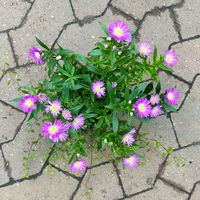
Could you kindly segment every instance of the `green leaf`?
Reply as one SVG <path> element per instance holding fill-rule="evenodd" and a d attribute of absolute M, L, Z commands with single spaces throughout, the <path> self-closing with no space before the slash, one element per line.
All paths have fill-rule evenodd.
<path fill-rule="evenodd" d="M 114 110 L 112 114 L 112 121 L 113 131 L 116 135 L 118 131 L 118 129 L 119 124 L 118 119 L 117 112 Z"/>
<path fill-rule="evenodd" d="M 173 148 L 169 147 L 167 150 L 167 151 L 170 155 L 171 152 L 172 154 L 174 150 L 173 149 Z"/>
<path fill-rule="evenodd" d="M 76 60 L 82 62 L 88 63 L 88 59 L 86 57 L 79 54 L 74 54 L 72 57 Z"/>
<path fill-rule="evenodd" d="M 25 97 L 20 97 L 18 98 L 14 98 L 16 99 L 9 100 L 9 102 L 20 102 L 21 99 Z"/>
<path fill-rule="evenodd" d="M 111 67 L 113 67 L 115 60 L 115 51 L 111 51 L 110 58 L 110 63 Z"/>
<path fill-rule="evenodd" d="M 161 84 L 159 80 L 156 87 L 156 93 L 159 94 L 161 90 Z"/>
<path fill-rule="evenodd" d="M 136 38 L 132 37 L 131 48 L 133 50 L 135 50 L 136 49 L 135 44 L 135 39 Z"/>
<path fill-rule="evenodd" d="M 100 49 L 94 49 L 87 54 L 90 56 L 99 56 L 103 55 L 103 51 Z"/>
<path fill-rule="evenodd" d="M 161 144 L 158 140 L 156 143 L 156 148 L 159 148 Z"/>
<path fill-rule="evenodd" d="M 114 98 L 115 96 L 113 90 L 113 89 L 110 82 L 108 80 L 107 83 L 107 90 L 110 101 L 112 104 L 114 102 Z"/>
<path fill-rule="evenodd" d="M 76 106 L 71 108 L 72 113 L 73 112 L 76 112 L 80 110 L 83 106 L 83 104 Z"/>
<path fill-rule="evenodd" d="M 105 33 L 107 35 L 109 35 L 109 32 L 106 26 L 103 24 L 99 22 L 100 25 L 102 29 Z"/>
<path fill-rule="evenodd" d="M 52 74 L 53 70 L 57 63 L 58 62 L 54 59 L 50 59 L 47 64 L 49 69 L 48 72 L 48 76 L 50 76 Z"/>
<path fill-rule="evenodd" d="M 75 52 L 70 50 L 64 49 L 58 49 L 58 55 L 65 55 L 70 54 Z"/>
<path fill-rule="evenodd" d="M 36 37 L 36 40 L 40 45 L 41 46 L 46 49 L 49 50 L 48 46 L 46 45 L 42 42 Z"/>
<path fill-rule="evenodd" d="M 153 62 L 156 63 L 157 53 L 157 49 L 158 48 L 154 47 L 153 58 Z"/>
<path fill-rule="evenodd" d="M 139 94 L 144 88 L 146 84 L 144 83 L 142 84 L 138 85 L 140 86 L 135 87 L 133 91 L 131 93 L 129 99 L 132 100 L 138 96 Z"/>
<path fill-rule="evenodd" d="M 171 105 L 168 104 L 164 102 L 163 105 L 167 110 L 177 113 L 178 112 L 177 109 L 176 109 Z"/>
<path fill-rule="evenodd" d="M 87 67 L 89 71 L 93 72 L 99 75 L 102 75 L 102 73 L 100 69 L 94 66 L 90 65 L 87 66 Z"/>
<path fill-rule="evenodd" d="M 150 93 L 153 89 L 153 82 L 150 82 L 146 87 L 144 91 L 145 95 L 146 94 Z"/>
<path fill-rule="evenodd" d="M 160 64 L 159 68 L 160 68 L 167 71 L 173 72 L 174 70 L 170 67 L 167 66 L 163 64 Z"/>
<path fill-rule="evenodd" d="M 101 128 L 102 124 L 103 124 L 104 118 L 102 118 L 97 122 L 99 123 L 95 124 L 95 128 Z"/>
<path fill-rule="evenodd" d="M 78 134 L 75 130 L 71 129 L 70 128 L 69 132 L 72 137 L 76 140 L 79 140 L 79 138 Z"/>

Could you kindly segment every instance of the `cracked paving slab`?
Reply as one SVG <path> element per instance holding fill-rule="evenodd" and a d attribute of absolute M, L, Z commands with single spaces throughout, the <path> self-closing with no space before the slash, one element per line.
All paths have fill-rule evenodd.
<path fill-rule="evenodd" d="M 8 182 L 9 181 L 9 177 L 8 177 L 6 172 L 5 169 L 5 164 L 4 160 L 2 156 L 2 152 L 0 150 L 0 185 L 1 185 Z"/>
<path fill-rule="evenodd" d="M 70 199 L 70 195 L 72 194 L 75 189 L 78 182 L 74 179 L 70 177 L 67 177 L 62 173 L 52 169 L 51 172 L 55 174 L 52 175 L 47 172 L 43 172 L 43 174 L 36 179 L 30 180 L 26 180 L 20 183 L 17 183 L 13 185 L 2 188 L 0 188 L 0 199 L 5 200 L 10 200 L 14 198 L 16 200 L 25 200 L 23 199 L 30 200 L 53 200 Z"/>
<path fill-rule="evenodd" d="M 171 163 L 170 164 L 166 166 L 161 177 L 162 177 L 186 191 L 190 192 L 192 189 L 194 183 L 200 180 L 200 172 L 199 174 L 200 166 L 200 153 L 199 155 L 200 149 L 200 145 L 194 145 L 196 146 L 191 146 L 177 151 L 171 154 L 168 159 L 167 162 Z M 181 165 L 185 164 L 185 166 Z"/>
<path fill-rule="evenodd" d="M 200 141 L 200 113 L 200 104 L 199 106 L 200 98 L 199 88 L 200 82 L 200 76 L 198 76 L 194 83 L 194 84 L 187 98 L 184 103 L 183 107 L 181 109 L 178 114 L 172 114 L 172 120 L 174 124 L 180 144 L 183 146 L 191 143 Z"/>
<path fill-rule="evenodd" d="M 190 199 L 191 200 L 198 200 L 200 196 L 200 184 L 199 182 L 196 186 L 194 191 Z"/>
<path fill-rule="evenodd" d="M 73 14 L 70 5 L 69 1 L 63 0 L 43 0 L 41 1 L 36 1 L 33 6 L 30 12 L 27 20 L 23 27 L 19 29 L 11 31 L 10 34 L 13 40 L 13 43 L 16 55 L 17 55 L 19 64 L 24 64 L 31 60 L 28 55 L 28 51 L 31 47 L 35 45 L 39 46 L 35 40 L 35 36 L 39 38 L 45 43 L 51 47 L 53 41 L 55 40 L 63 26 L 65 24 L 73 20 Z"/>

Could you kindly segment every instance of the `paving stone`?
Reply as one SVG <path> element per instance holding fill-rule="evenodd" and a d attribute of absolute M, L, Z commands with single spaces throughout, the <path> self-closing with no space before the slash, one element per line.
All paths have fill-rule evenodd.
<path fill-rule="evenodd" d="M 155 187 L 151 190 L 127 199 L 132 200 L 166 200 L 187 200 L 187 196 L 188 197 L 186 194 L 179 191 L 175 190 L 171 187 L 164 184 L 162 181 L 158 180 L 155 185 Z"/>
<path fill-rule="evenodd" d="M 0 101 L 0 125 L 1 129 L 0 136 L 0 143 L 2 143 L 13 138 L 15 134 L 16 130 L 20 124 L 23 120 L 25 116 L 23 113 L 21 113 L 14 109 L 8 106 L 3 105 Z"/>
<path fill-rule="evenodd" d="M 181 188 L 185 189 L 186 191 L 190 192 L 192 188 L 194 183 L 200 180 L 200 172 L 199 174 L 200 166 L 200 154 L 199 156 L 200 146 L 199 145 L 195 146 L 191 146 L 184 149 L 182 149 L 171 154 L 168 159 L 167 162 L 172 163 L 169 165 L 165 167 L 162 177 L 168 180 L 169 180 Z M 178 167 L 178 165 L 181 165 L 184 164 L 186 165 L 183 167 Z M 178 157 L 175 159 L 178 161 L 174 162 L 174 157 Z"/>
<path fill-rule="evenodd" d="M 200 194 L 200 184 L 197 184 L 191 198 L 191 200 L 199 200 Z"/>
<path fill-rule="evenodd" d="M 4 165 L 5 165 L 1 152 L 0 153 L 0 185 L 7 183 L 9 180 L 8 175 L 7 177 L 7 172 L 5 170 Z"/>
<path fill-rule="evenodd" d="M 31 5 L 27 2 L 22 0 L 1 0 L 0 5 L 0 14 L 1 12 L 0 19 L 0 31 L 7 30 L 5 29 L 13 28 L 19 26 L 22 19 L 25 15 L 30 6 Z"/>
<path fill-rule="evenodd" d="M 188 85 L 176 79 L 172 76 L 169 75 L 164 72 L 160 72 L 159 75 L 160 83 L 161 81 L 162 92 L 164 92 L 169 88 L 174 88 L 174 87 L 178 90 L 180 94 L 180 98 L 178 104 L 173 106 L 177 108 L 181 105 L 181 104 L 185 96 L 185 95 L 189 88 Z M 173 67 L 176 68 L 176 67 L 177 66 Z"/>
<path fill-rule="evenodd" d="M 169 5 L 175 4 L 180 2 L 180 0 L 150 0 L 152 1 L 142 0 L 138 1 L 132 0 L 116 0 L 112 2 L 113 5 L 121 9 L 127 13 L 128 14 L 130 14 L 137 18 L 141 19 L 145 13 L 146 12 L 151 10 L 156 7 L 171 6 Z"/>
<path fill-rule="evenodd" d="M 178 40 L 178 35 L 175 31 L 174 29 L 172 20 L 170 18 L 169 13 L 170 12 L 166 11 L 157 16 L 148 16 L 144 22 L 143 23 L 141 28 L 139 32 L 140 36 L 140 41 L 145 41 L 149 42 L 153 45 L 154 45 L 158 48 L 158 52 L 160 53 L 164 53 L 168 48 L 169 44 L 173 42 Z M 164 23 L 164 27 L 163 25 Z"/>
<path fill-rule="evenodd" d="M 185 1 L 185 2 L 182 8 L 175 9 L 175 12 L 176 10 L 178 16 L 178 20 L 181 26 L 181 31 L 183 38 L 191 37 L 192 36 L 196 35 L 200 33 L 200 28 L 199 13 L 200 1 L 196 0 L 188 0 L 190 1 Z"/>
<path fill-rule="evenodd" d="M 50 46 L 57 37 L 59 32 L 62 28 L 63 25 L 73 20 L 73 16 L 69 1 L 62 0 L 56 1 L 58 0 L 44 0 L 40 1 L 36 1 L 33 6 L 29 14 L 26 24 L 21 28 L 15 31 L 11 31 L 10 34 L 13 39 L 14 47 L 19 59 L 19 64 L 23 64 L 31 60 L 28 56 L 28 50 L 34 45 L 38 46 L 35 40 L 36 36 L 40 38 L 43 42 Z"/>
<path fill-rule="evenodd" d="M 174 65 L 174 70 L 176 74 L 180 76 L 189 81 L 192 81 L 193 77 L 198 73 L 200 73 L 200 67 L 199 69 L 200 59 L 200 51 L 197 49 L 200 49 L 200 39 L 194 39 L 196 40 L 192 40 L 179 44 L 178 44 L 172 47 L 172 49 L 174 49 L 178 55 L 179 59 L 179 61 L 175 67 Z"/>
<path fill-rule="evenodd" d="M 20 200 L 25 200 L 23 199 L 30 200 L 55 200 L 70 199 L 71 195 L 75 189 L 78 182 L 74 179 L 70 177 L 66 176 L 60 172 L 54 171 L 55 173 L 54 175 L 50 175 L 49 173 L 42 172 L 44 173 L 36 179 L 26 181 L 2 188 L 0 188 L 0 199 L 5 200 L 13 200 L 11 199 Z"/>
<path fill-rule="evenodd" d="M 98 23 L 99 22 L 106 24 L 106 25 L 112 23 L 116 20 L 116 16 L 112 14 L 111 10 L 109 9 L 104 16 L 101 17 L 96 20 L 90 24 L 86 24 L 82 27 L 81 28 L 78 24 L 74 24 L 68 27 L 67 28 L 61 35 L 58 42 L 63 48 L 65 48 L 73 50 L 78 53 L 82 54 L 87 55 L 87 51 L 88 52 L 94 48 L 95 46 L 94 44 L 98 41 L 100 41 L 100 36 L 105 36 L 105 34 Z M 130 29 L 135 29 L 135 26 L 133 25 L 133 21 L 128 21 L 122 17 L 118 16 L 117 20 L 126 21 L 129 25 Z"/>
<path fill-rule="evenodd" d="M 32 143 L 32 141 L 36 141 L 38 138 L 38 134 L 42 132 L 40 132 L 41 127 L 39 126 L 33 125 L 32 127 L 35 131 L 34 133 L 25 131 L 27 127 L 25 123 L 24 124 L 13 142 L 11 142 L 2 146 L 6 159 L 9 161 L 9 166 L 11 171 L 11 175 L 14 179 L 18 179 L 22 178 L 22 174 L 26 174 L 31 175 L 35 173 L 39 172 L 43 164 L 44 163 L 40 160 L 46 155 L 46 149 L 49 153 L 50 148 L 52 144 L 49 139 L 44 138 L 40 139 L 38 143 L 38 144 L 32 146 L 32 149 L 36 150 L 34 151 L 36 152 L 30 152 L 30 155 L 34 155 L 32 154 L 35 153 L 38 155 L 33 160 L 29 160 L 28 162 L 28 166 L 31 170 L 26 171 L 22 165 L 22 163 L 27 162 L 22 159 L 25 157 L 27 157 L 28 153 L 24 153 L 23 150 L 29 151 L 31 144 L 27 144 L 29 143 L 27 142 Z M 30 121 L 34 124 L 36 122 Z"/>
<path fill-rule="evenodd" d="M 199 116 L 200 110 L 200 105 L 199 107 L 200 97 L 199 89 L 200 81 L 200 77 L 198 77 L 195 82 L 192 88 L 190 93 L 181 109 L 178 114 L 172 114 L 172 119 L 174 123 L 177 134 L 181 145 L 186 145 L 195 142 L 200 141 L 200 125 L 199 127 L 200 121 L 200 114 Z"/>
<path fill-rule="evenodd" d="M 44 71 L 44 66 L 31 65 L 30 67 L 26 67 L 22 68 L 16 70 L 17 74 L 13 74 L 10 72 L 6 74 L 0 83 L 0 99 L 5 101 L 11 104 L 16 107 L 18 107 L 18 104 L 16 103 L 8 102 L 12 99 L 20 97 L 25 95 L 22 93 L 17 91 L 18 88 L 24 86 L 28 84 L 33 84 L 33 86 L 37 86 L 37 83 L 41 81 L 44 81 L 47 77 L 47 73 L 48 72 Z M 21 81 L 17 81 L 17 79 L 21 79 Z M 9 80 L 10 80 L 10 84 L 8 85 Z"/>
<path fill-rule="evenodd" d="M 8 39 L 7 34 L 0 34 L 0 77 L 2 74 L 2 70 L 7 70 L 5 69 L 11 68 L 15 66 L 14 61 L 12 54 L 12 53 Z"/>
<path fill-rule="evenodd" d="M 159 118 L 153 119 L 148 123 L 143 123 L 141 129 L 140 128 L 140 133 L 147 133 L 147 137 L 151 139 L 159 141 L 165 148 L 170 148 L 168 147 L 176 148 L 178 147 L 177 144 L 174 132 L 173 131 L 172 126 L 170 120 L 165 117 L 167 116 L 160 116 Z M 148 140 L 154 144 L 155 147 L 156 143 L 155 141 L 154 141 Z"/>
<path fill-rule="evenodd" d="M 100 15 L 105 9 L 107 5 L 108 1 L 109 0 L 95 0 L 97 1 L 89 0 L 86 1 L 82 0 L 73 0 L 72 3 L 77 17 L 81 19 L 82 19 L 87 16 L 93 16 Z"/>
<path fill-rule="evenodd" d="M 156 149 L 152 147 L 150 152 L 146 152 L 146 149 L 142 149 L 136 152 L 140 154 L 145 157 L 140 161 L 143 163 L 142 166 L 138 166 L 138 167 L 133 169 L 131 168 L 122 169 L 122 165 L 120 164 L 119 166 L 120 174 L 124 188 L 127 194 L 129 195 L 143 190 L 149 188 L 151 188 L 157 175 L 160 164 L 165 160 L 161 157 L 160 153 Z"/>
<path fill-rule="evenodd" d="M 117 176 L 114 170 L 114 168 L 111 164 L 107 164 L 107 165 L 100 166 L 96 168 L 91 169 L 91 174 L 89 179 L 89 175 L 90 173 L 88 170 L 84 178 L 80 188 L 75 196 L 74 200 L 75 199 L 80 200 L 78 199 L 84 200 L 88 199 L 103 200 L 105 199 L 114 200 L 123 196 L 122 193 L 120 186 L 119 187 Z"/>

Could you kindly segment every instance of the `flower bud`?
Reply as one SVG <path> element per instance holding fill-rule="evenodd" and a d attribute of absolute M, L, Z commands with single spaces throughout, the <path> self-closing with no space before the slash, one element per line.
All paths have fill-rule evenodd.
<path fill-rule="evenodd" d="M 133 116 L 133 112 L 130 112 L 130 116 Z"/>
<path fill-rule="evenodd" d="M 111 37 L 107 37 L 107 40 L 110 41 L 111 39 Z"/>
<path fill-rule="evenodd" d="M 117 48 L 118 47 L 114 46 L 113 45 L 112 50 L 116 50 Z"/>
<path fill-rule="evenodd" d="M 130 100 L 127 102 L 130 104 L 133 102 Z"/>
<path fill-rule="evenodd" d="M 107 139 L 104 139 L 104 143 L 107 143 Z"/>
<path fill-rule="evenodd" d="M 121 55 L 122 53 L 122 51 L 120 51 L 119 50 L 118 55 Z"/>
<path fill-rule="evenodd" d="M 56 58 L 56 60 L 60 60 L 61 58 L 61 56 L 59 54 Z"/>

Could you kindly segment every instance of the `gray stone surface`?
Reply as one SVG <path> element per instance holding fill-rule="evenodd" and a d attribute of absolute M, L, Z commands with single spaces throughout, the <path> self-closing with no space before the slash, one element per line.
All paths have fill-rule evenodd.
<path fill-rule="evenodd" d="M 148 123 L 143 123 L 141 129 L 140 128 L 140 133 L 147 133 L 147 136 L 145 137 L 155 140 L 157 140 L 155 141 L 148 140 L 155 146 L 157 141 L 158 141 L 166 148 L 172 147 L 173 148 L 178 148 L 175 136 L 170 120 L 165 116 L 162 116 L 160 117 L 152 120 Z"/>
<path fill-rule="evenodd" d="M 198 50 L 200 47 L 200 39 L 195 39 L 197 40 L 193 40 L 185 42 L 181 44 L 178 44 L 172 47 L 176 52 L 178 54 L 179 62 L 174 67 L 174 69 L 175 73 L 187 80 L 189 81 L 193 81 L 192 80 L 195 75 L 195 74 L 200 73 L 200 66 L 199 68 L 200 60 L 200 53 Z"/>
<path fill-rule="evenodd" d="M 151 151 L 149 152 L 145 152 L 144 149 L 136 152 L 140 154 L 145 158 L 141 159 L 142 165 L 135 168 L 134 169 L 130 168 L 122 169 L 122 165 L 121 164 L 119 165 L 120 175 L 125 190 L 128 195 L 139 192 L 148 188 L 151 188 L 153 184 L 157 174 L 160 166 L 163 161 L 163 159 L 160 155 L 159 151 L 157 150 L 152 146 Z"/>
<path fill-rule="evenodd" d="M 85 200 L 89 199 L 102 200 L 106 199 L 113 200 L 122 197 L 122 192 L 120 186 L 118 185 L 118 181 L 116 173 L 114 167 L 110 164 L 106 164 L 108 165 L 104 165 L 97 168 L 91 169 L 91 172 L 88 171 L 85 177 L 84 178 L 80 188 L 77 194 L 74 199 L 78 199 Z M 89 177 L 90 172 L 91 173 L 90 177 L 89 179 Z"/>
<path fill-rule="evenodd" d="M 183 37 L 183 38 L 187 38 L 192 36 L 197 35 L 200 33 L 200 28 L 199 13 L 200 1 L 192 0 L 188 0 L 190 1 L 185 1 L 185 3 L 182 8 L 178 9 L 175 10 L 178 15 L 178 20 L 181 26 L 181 30 Z"/>
<path fill-rule="evenodd" d="M 112 13 L 110 9 L 105 13 L 105 15 L 99 18 L 95 21 L 90 24 L 86 24 L 82 27 L 81 27 L 77 24 L 70 25 L 62 34 L 58 42 L 62 47 L 72 50 L 85 55 L 91 50 L 95 47 L 95 43 L 100 40 L 99 36 L 105 36 L 105 34 L 98 23 L 99 22 L 106 24 L 113 23 L 115 19 L 116 21 L 116 16 Z M 135 29 L 135 27 L 133 23 L 133 21 L 127 21 L 129 25 L 130 29 Z M 126 19 L 118 15 L 117 19 L 122 21 L 126 21 L 127 20 Z"/>
<path fill-rule="evenodd" d="M 41 176 L 37 177 L 37 179 L 28 181 L 25 181 L 21 183 L 17 183 L 17 184 L 2 188 L 1 189 L 0 195 L 0 199 L 5 200 L 25 200 L 23 199 L 30 200 L 51 200 L 55 199 L 59 200 L 70 199 L 71 195 L 75 189 L 78 182 L 74 179 L 54 170 L 51 171 L 55 173 L 56 174 L 52 175 L 44 172 Z"/>
<path fill-rule="evenodd" d="M 151 43 L 151 45 L 156 45 L 160 54 L 163 54 L 168 48 L 169 44 L 173 42 L 178 40 L 178 35 L 175 31 L 174 29 L 172 20 L 171 20 L 169 15 L 169 11 L 164 11 L 166 12 L 161 13 L 157 16 L 150 16 L 146 18 L 147 19 L 143 22 L 140 32 L 139 30 L 140 37 L 140 41 L 145 41 Z M 164 23 L 164 27 L 163 25 Z"/>
<path fill-rule="evenodd" d="M 0 102 L 0 125 L 1 129 L 0 136 L 0 143 L 2 143 L 4 142 L 12 139 L 16 133 L 17 129 L 18 128 L 20 124 L 23 120 L 25 116 L 23 113 L 19 112 L 12 108 L 4 105 Z"/>
<path fill-rule="evenodd" d="M 157 181 L 155 187 L 151 190 L 138 195 L 131 198 L 127 198 L 127 200 L 129 199 L 132 200 L 154 200 L 152 199 L 159 200 L 187 200 L 188 196 L 188 195 L 179 191 L 175 190 L 174 190 L 170 187 L 169 186 L 164 184 L 161 180 Z"/>
<path fill-rule="evenodd" d="M 12 58 L 12 53 L 11 48 L 9 43 L 8 38 L 6 33 L 0 35 L 0 77 L 3 73 L 2 70 L 6 70 L 15 66 L 13 56 Z"/>
<path fill-rule="evenodd" d="M 126 12 L 128 14 L 130 14 L 137 18 L 141 19 L 145 13 L 146 12 L 151 10 L 155 8 L 156 7 L 171 6 L 169 5 L 175 4 L 180 2 L 180 0 L 150 0 L 152 1 L 142 0 L 138 1 L 132 0 L 114 0 L 112 4 Z"/>
<path fill-rule="evenodd" d="M 22 19 L 26 13 L 30 5 L 29 3 L 23 0 L 1 0 L 0 5 L 0 14 L 1 12 L 0 19 L 0 31 L 7 30 L 5 29 L 13 28 L 19 25 Z"/>
<path fill-rule="evenodd" d="M 108 1 L 109 0 L 95 0 L 97 1 L 89 0 L 86 1 L 82 0 L 73 0 L 72 3 L 77 17 L 81 19 L 82 19 L 87 16 L 93 16 L 100 15 L 105 9 L 107 5 Z"/>
<path fill-rule="evenodd" d="M 176 152 L 172 153 L 168 159 L 168 160 L 171 164 L 167 166 L 166 167 L 163 173 L 162 177 L 163 177 L 168 180 L 169 180 L 179 187 L 182 188 L 187 191 L 190 192 L 192 188 L 194 183 L 200 180 L 200 172 L 199 174 L 200 166 L 200 157 L 199 150 L 200 152 L 200 147 L 199 145 L 197 146 L 192 146 L 185 149 L 182 149 Z M 177 167 L 178 162 L 180 165 L 185 164 L 185 166 L 181 167 L 183 166 Z M 177 162 L 174 162 L 174 157 L 177 157 Z"/>
<path fill-rule="evenodd" d="M 9 180 L 7 173 L 5 170 L 5 163 L 2 156 L 2 154 L 0 151 L 0 183 L 1 185 L 7 183 Z"/>
<path fill-rule="evenodd" d="M 200 105 L 199 107 L 200 97 L 199 89 L 200 81 L 200 77 L 198 77 L 195 82 L 188 97 L 187 98 L 182 109 L 180 110 L 178 115 L 176 114 L 172 114 L 172 119 L 174 123 L 177 134 L 181 145 L 186 145 L 191 143 L 200 141 L 200 115 L 199 116 L 200 110 Z"/>
<path fill-rule="evenodd" d="M 200 196 L 200 184 L 197 184 L 195 188 L 194 192 L 191 198 L 191 200 L 198 200 Z"/>
<path fill-rule="evenodd" d="M 58 34 L 61 29 L 63 25 L 73 20 L 73 16 L 72 11 L 70 7 L 69 1 L 62 0 L 56 1 L 58 0 L 44 0 L 40 1 L 36 1 L 33 6 L 29 14 L 26 24 L 22 28 L 15 31 L 11 31 L 11 35 L 13 39 L 14 47 L 19 60 L 19 64 L 23 64 L 31 60 L 28 56 L 28 51 L 32 46 L 37 45 L 35 38 L 36 37 L 40 38 L 42 41 L 48 45 L 52 45 L 52 42 L 57 38 Z M 48 30 L 48 35 L 47 33 Z"/>

